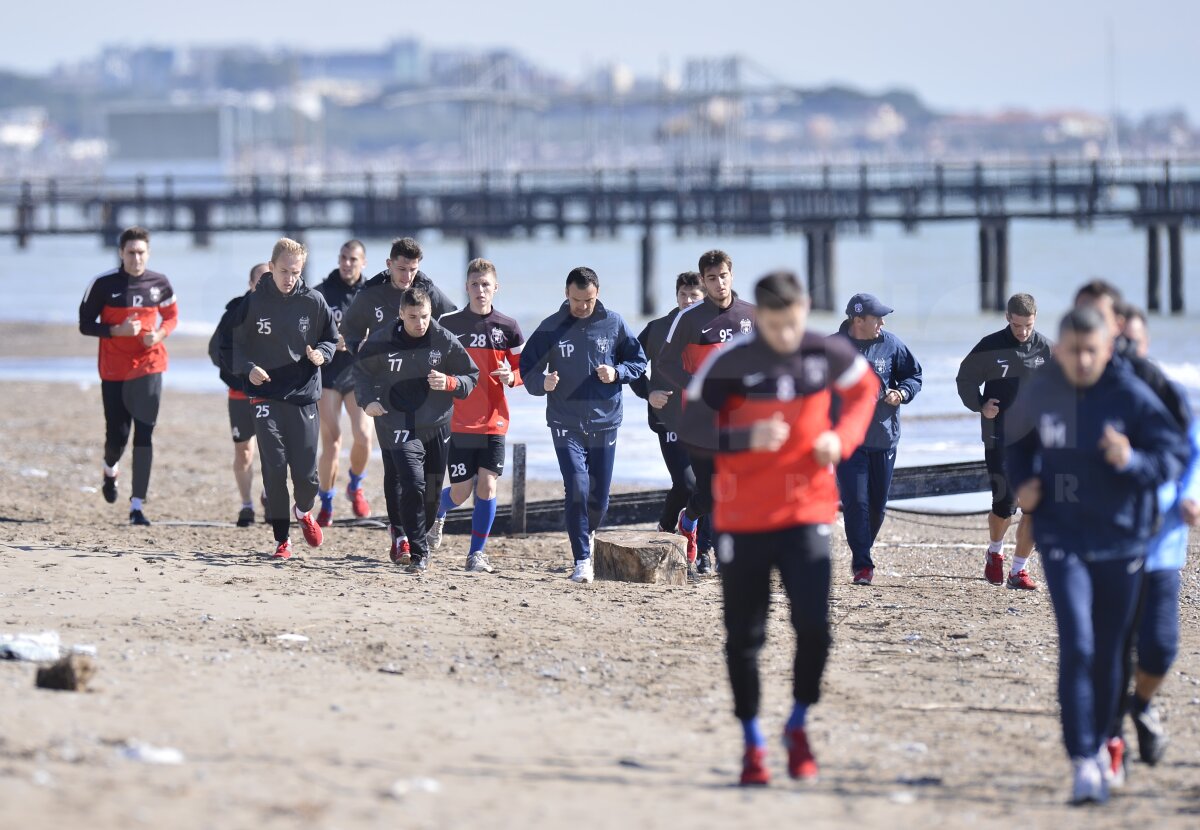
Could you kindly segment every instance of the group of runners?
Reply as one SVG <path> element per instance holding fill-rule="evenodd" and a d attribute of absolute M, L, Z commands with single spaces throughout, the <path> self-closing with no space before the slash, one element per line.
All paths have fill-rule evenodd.
<path fill-rule="evenodd" d="M 797 635 L 792 710 L 783 730 L 789 776 L 808 781 L 819 771 L 805 731 L 829 653 L 830 531 L 841 504 L 855 585 L 873 584 L 872 547 L 883 523 L 900 433 L 899 411 L 922 390 L 922 367 L 907 346 L 884 326 L 891 309 L 870 293 L 851 297 L 840 332 L 826 337 L 808 331 L 809 297 L 793 272 L 773 272 L 756 281 L 752 303 L 736 294 L 730 255 L 714 249 L 676 279 L 676 307 L 635 335 L 626 320 L 600 302 L 600 277 L 589 267 L 569 271 L 563 303 L 526 341 L 517 322 L 494 307 L 500 279 L 492 262 L 475 258 L 466 267 L 467 306 L 459 310 L 420 269 L 423 250 L 411 237 L 393 242 L 383 271 L 367 279 L 365 244 L 351 239 L 340 248 L 337 268 L 312 289 L 303 280 L 308 250 L 286 237 L 250 272 L 248 290 L 228 304 L 208 349 L 227 386 L 241 527 L 256 523 L 250 469 L 256 440 L 264 489 L 261 501 L 281 560 L 291 558 L 293 520 L 309 545 L 320 545 L 335 513 L 343 411 L 352 425 L 346 498 L 355 517 L 371 514 L 363 483 L 375 440 L 382 455 L 391 562 L 422 573 L 441 544 L 446 513 L 474 497 L 467 571 L 491 572 L 485 548 L 496 513 L 497 480 L 503 473 L 511 387 L 546 398 L 546 418 L 565 486 L 564 516 L 576 583 L 592 582 L 595 533 L 604 523 L 622 419 L 622 385 L 643 396 L 672 482 L 658 529 L 682 534 L 694 574 L 721 573 L 728 668 L 744 742 L 742 785 L 768 784 L 765 741 L 759 721 L 758 654 L 764 644 L 773 570 L 781 576 Z M 1200 434 L 1181 391 L 1148 359 L 1146 318 L 1099 279 L 1082 286 L 1053 343 L 1036 329 L 1035 298 L 1019 293 L 1007 302 L 1006 327 L 980 340 L 960 365 L 956 387 L 965 407 L 979 413 L 993 499 L 983 573 L 988 583 L 1036 591 L 1025 563 L 1039 549 L 1060 638 L 1059 695 L 1075 803 L 1103 802 L 1125 774 L 1124 719 L 1133 719 L 1143 762 L 1158 763 L 1167 739 L 1151 701 L 1177 652 L 1179 577 L 1186 556 L 1187 527 L 1200 521 Z M 93 280 L 80 307 L 80 331 L 100 339 L 100 370 L 106 427 L 102 494 L 111 503 L 117 500 L 118 463 L 133 431 L 131 523 L 143 526 L 167 337 L 177 321 L 176 299 L 166 276 L 147 270 L 149 233 L 130 227 L 119 238 L 121 265 Z M 1020 507 L 1015 552 L 1005 579 L 1004 537 Z"/>

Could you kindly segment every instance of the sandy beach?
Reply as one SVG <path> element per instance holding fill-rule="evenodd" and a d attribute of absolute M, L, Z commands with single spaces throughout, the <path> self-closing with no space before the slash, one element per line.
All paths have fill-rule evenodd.
<path fill-rule="evenodd" d="M 5 443 L 0 458 L 0 634 L 57 630 L 65 643 L 96 646 L 95 690 L 84 694 L 35 690 L 32 663 L 0 662 L 0 826 L 179 827 L 731 827 L 803 822 L 810 827 L 1195 827 L 1200 818 L 1200 539 L 1194 534 L 1182 591 L 1182 649 L 1160 698 L 1173 743 L 1157 768 L 1131 762 L 1129 784 L 1103 809 L 1068 808 L 1069 766 L 1062 749 L 1055 691 L 1056 634 L 1046 592 L 1023 593 L 990 586 L 982 578 L 985 517 L 891 515 L 881 532 L 876 585 L 852 587 L 844 536 L 835 528 L 834 649 L 809 732 L 823 772 L 820 782 L 799 788 L 785 778 L 783 751 L 771 741 L 772 787 L 751 793 L 735 788 L 741 740 L 725 676 L 719 581 L 711 578 L 683 587 L 567 582 L 569 548 L 561 532 L 490 541 L 496 575 L 462 573 L 467 537 L 449 535 L 426 577 L 406 577 L 386 560 L 386 533 L 367 528 L 332 527 L 323 546 L 285 564 L 272 563 L 269 529 L 232 527 L 237 506 L 223 397 L 167 392 L 156 432 L 148 530 L 126 525 L 127 474 L 118 504 L 106 505 L 99 493 L 103 428 L 98 383 L 89 385 L 1 382 Z M 764 653 L 764 727 L 776 735 L 790 705 L 791 634 L 784 601 L 775 603 Z M 95 345 L 64 327 L 0 325 L 6 357 L 92 354 Z M 181 764 L 149 764 L 126 758 L 138 743 L 180 751 Z M 375 457 L 367 480 L 373 508 L 382 511 L 382 468 Z M 171 339 L 172 355 L 202 356 L 202 339 Z M 557 482 L 532 482 L 530 499 L 562 495 Z"/>

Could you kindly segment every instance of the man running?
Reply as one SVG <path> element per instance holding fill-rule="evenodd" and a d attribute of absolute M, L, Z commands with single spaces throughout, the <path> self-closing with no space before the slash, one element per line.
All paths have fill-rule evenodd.
<path fill-rule="evenodd" d="M 118 243 L 121 265 L 94 278 L 86 290 L 79 309 L 79 327 L 82 334 L 99 338 L 98 364 L 106 426 L 102 493 L 108 504 L 117 501 L 118 464 L 133 430 L 133 477 L 129 519 L 131 525 L 150 526 L 144 512 L 153 461 L 152 435 L 161 402 L 163 372 L 168 368 L 168 355 L 163 341 L 177 326 L 178 310 L 174 291 L 165 274 L 147 270 L 150 235 L 145 228 L 135 226 L 122 231 Z"/>
<path fill-rule="evenodd" d="M 395 239 L 390 249 L 385 269 L 364 283 L 361 289 L 344 313 L 341 330 L 347 351 L 354 355 L 371 332 L 380 329 L 390 330 L 399 317 L 402 295 L 409 287 L 420 287 L 430 298 L 432 319 L 436 320 L 444 314 L 457 308 L 420 268 L 423 257 L 423 250 L 417 241 L 410 237 Z M 393 524 L 399 544 L 406 558 L 411 551 L 410 543 L 404 528 Z"/>
<path fill-rule="evenodd" d="M 1111 761 L 1105 744 L 1122 694 L 1122 652 L 1140 590 L 1146 546 L 1156 522 L 1156 487 L 1178 477 L 1188 458 L 1188 445 L 1159 399 L 1119 361 L 1112 361 L 1113 335 L 1095 309 L 1077 308 L 1062 318 L 1053 366 L 1036 374 L 1018 399 L 1009 421 L 1020 437 L 1007 448 L 1009 480 L 1017 484 L 1018 502 L 1032 514 L 1034 532 L 1059 633 L 1059 694 L 1064 742 L 1073 766 L 1072 803 L 1105 802 L 1108 796 Z"/>
<path fill-rule="evenodd" d="M 885 317 L 894 311 L 869 293 L 859 293 L 850 298 L 846 310 L 847 317 L 834 337 L 846 337 L 865 358 L 881 382 L 880 395 L 872 422 L 862 443 L 852 454 L 844 455 L 837 472 L 847 542 L 851 550 L 853 582 L 858 585 L 872 585 L 875 566 L 871 552 L 885 516 L 900 434 L 899 407 L 911 402 L 922 387 L 922 368 L 906 345 L 892 333 L 884 331 Z"/>
<path fill-rule="evenodd" d="M 252 485 L 252 467 L 254 452 L 254 410 L 243 388 L 245 378 L 236 373 L 232 360 L 233 346 L 232 342 L 233 326 L 237 308 L 254 290 L 262 276 L 269 270 L 269 263 L 261 263 L 251 267 L 248 291 L 229 301 L 208 346 L 208 352 L 213 364 L 219 368 L 221 380 L 228 386 L 228 412 L 234 448 L 233 470 L 242 505 L 236 523 L 238 527 L 249 527 L 255 522 L 255 513 L 251 495 Z"/>
<path fill-rule="evenodd" d="M 1028 294 L 1019 292 L 1008 299 L 1006 315 L 1007 327 L 980 340 L 961 363 L 956 380 L 959 397 L 968 409 L 980 414 L 985 463 L 992 489 L 992 509 L 988 516 L 989 540 L 985 558 L 984 578 L 993 585 L 1004 584 L 1003 540 L 1017 509 L 1015 492 L 1005 473 L 1004 455 L 1007 443 L 1016 438 L 1005 434 L 1005 414 L 1015 403 L 1020 390 L 1032 375 L 1051 360 L 1051 343 L 1035 327 L 1037 311 L 1035 298 Z M 1024 567 L 1033 549 L 1032 529 L 1028 514 L 1022 514 L 1017 530 L 1016 548 L 1007 585 L 1012 589 L 1036 590 L 1037 586 Z"/>
<path fill-rule="evenodd" d="M 370 420 L 357 404 L 354 394 L 352 371 L 353 355 L 347 348 L 343 331 L 333 360 L 322 369 L 322 394 L 318 404 L 321 427 L 321 450 L 318 463 L 320 509 L 317 518 L 317 524 L 325 528 L 332 523 L 336 482 L 342 443 L 341 416 L 343 407 L 349 417 L 353 441 L 350 454 L 349 477 L 346 494 L 356 517 L 363 518 L 370 515 L 370 507 L 362 487 L 372 447 Z M 353 239 L 346 242 L 340 249 L 337 267 L 314 289 L 325 298 L 340 331 L 345 314 L 364 285 L 363 270 L 366 264 L 365 246 L 360 240 Z"/>
<path fill-rule="evenodd" d="M 440 548 L 446 513 L 461 504 L 474 492 L 471 539 L 465 569 L 470 572 L 493 572 L 485 548 L 496 514 L 497 481 L 503 473 L 506 451 L 505 437 L 510 421 L 506 389 L 522 384 L 518 367 L 524 340 L 518 322 L 494 309 L 494 297 L 499 288 L 495 265 L 486 259 L 474 259 L 468 264 L 466 285 L 469 308 L 445 314 L 438 322 L 464 346 L 479 370 L 480 382 L 467 398 L 455 401 L 451 429 L 448 466 L 450 486 L 442 490 L 436 518 L 428 535 L 430 548 Z"/>
<path fill-rule="evenodd" d="M 806 332 L 809 299 L 802 283 L 790 272 L 769 273 L 756 284 L 757 332 L 710 356 L 689 385 L 683 416 L 685 438 L 695 449 L 715 453 L 714 507 L 722 574 L 727 661 L 737 718 L 742 722 L 745 740 L 741 785 L 769 784 L 764 738 L 758 720 L 760 690 L 757 657 L 765 641 L 772 586 L 772 570 L 778 570 L 790 605 L 790 618 L 796 633 L 792 711 L 783 732 L 791 778 L 813 780 L 819 771 L 806 734 L 807 712 L 820 699 L 820 685 L 831 641 L 828 613 L 830 585 L 830 526 L 837 514 L 837 489 L 832 466 L 862 440 L 875 407 L 879 381 L 848 342 Z M 841 399 L 841 415 L 835 427 L 830 416 L 833 397 Z"/>
<path fill-rule="evenodd" d="M 292 514 L 299 523 L 306 542 L 315 548 L 324 540 L 321 529 L 311 515 L 317 493 L 318 400 L 321 394 L 321 366 L 332 359 L 338 340 L 337 328 L 324 297 L 307 287 L 302 277 L 308 250 L 299 242 L 282 237 L 274 246 L 269 269 L 252 292 L 237 308 L 233 329 L 233 366 L 245 377 L 255 416 L 255 432 L 259 449 L 263 483 L 267 498 L 266 511 L 277 546 L 273 557 L 288 560 L 294 552 L 289 538 Z M 287 484 L 290 469 L 295 504 L 290 503 Z"/>
<path fill-rule="evenodd" d="M 584 266 L 571 269 L 566 280 L 566 300 L 555 314 L 543 320 L 522 351 L 519 368 L 526 389 L 533 395 L 547 397 L 546 416 L 564 482 L 567 530 L 574 562 L 571 581 L 578 583 L 593 582 L 592 537 L 603 522 L 607 511 L 619 427 L 623 416 L 621 384 L 630 383 L 645 372 L 646 356 L 626 321 L 599 301 L 599 279 L 595 271 Z"/>
<path fill-rule="evenodd" d="M 664 503 L 658 526 L 661 531 L 670 532 L 677 528 L 680 513 L 686 506 L 696 489 L 696 479 L 691 460 L 678 432 L 664 425 L 659 412 L 671 397 L 663 391 L 651 392 L 650 376 L 669 331 L 680 312 L 704 299 L 704 289 L 698 272 L 688 271 L 678 275 L 676 282 L 676 296 L 677 306 L 664 316 L 650 321 L 637 337 L 649 361 L 648 372 L 629 384 L 633 392 L 648 401 L 647 414 L 650 429 L 657 435 L 661 453 L 672 483 Z M 697 531 L 697 548 L 710 557 L 711 544 L 711 521 L 707 515 L 700 519 Z"/>
<path fill-rule="evenodd" d="M 661 419 L 668 428 L 679 432 L 680 411 L 684 403 L 684 391 L 706 357 L 728 345 L 738 336 L 752 334 L 755 321 L 755 307 L 739 298 L 733 288 L 733 265 L 731 257 L 722 250 L 710 250 L 700 257 L 698 267 L 705 293 L 705 300 L 680 311 L 668 332 L 660 353 L 655 358 L 655 370 L 651 379 L 650 403 L 657 408 Z M 687 539 L 688 558 L 697 561 L 697 573 L 712 573 L 712 564 L 706 551 L 698 551 L 697 525 L 702 516 L 710 514 L 712 509 L 712 459 L 701 454 L 691 458 L 696 486 L 685 508 L 677 517 L 677 531 Z"/>
<path fill-rule="evenodd" d="M 446 469 L 453 401 L 467 397 L 479 381 L 479 370 L 456 337 L 432 320 L 430 297 L 423 288 L 413 286 L 402 293 L 399 321 L 373 331 L 359 353 L 354 366 L 356 393 L 365 413 L 374 419 L 384 463 L 384 486 L 392 539 L 389 556 L 393 563 L 406 566 L 406 572 L 419 574 L 427 571 L 431 552 L 426 533 L 427 519 L 436 516 Z M 409 551 L 404 551 L 398 531 L 401 522 L 411 535 Z"/>

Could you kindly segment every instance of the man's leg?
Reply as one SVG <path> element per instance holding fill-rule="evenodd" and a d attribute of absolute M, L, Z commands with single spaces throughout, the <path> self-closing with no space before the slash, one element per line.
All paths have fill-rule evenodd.
<path fill-rule="evenodd" d="M 317 465 L 319 434 L 318 404 L 314 403 L 299 407 L 293 407 L 296 411 L 291 420 L 291 428 L 288 435 L 288 461 L 291 468 L 295 506 L 300 513 L 309 513 L 315 505 L 319 488 Z"/>
<path fill-rule="evenodd" d="M 259 450 L 261 474 L 266 498 L 266 517 L 272 526 L 276 543 L 288 541 L 290 528 L 291 506 L 287 486 L 287 471 L 288 461 L 284 433 L 280 426 L 285 422 L 282 416 L 287 408 L 296 409 L 290 405 L 278 401 L 264 400 L 260 402 L 251 402 L 255 412 L 255 433 Z"/>
<path fill-rule="evenodd" d="M 143 501 L 147 498 L 153 459 L 152 436 L 159 412 L 162 392 L 162 373 L 154 373 L 125 382 L 123 390 L 126 408 L 133 417 L 132 484 L 131 513 L 143 511 Z"/>
<path fill-rule="evenodd" d="M 848 458 L 843 460 L 837 468 L 837 480 L 843 511 L 843 517 L 847 542 L 852 554 L 852 571 L 856 573 L 864 569 L 874 569 L 874 563 L 871 557 L 871 532 L 869 514 L 869 490 L 868 453 L 866 449 L 860 448 Z"/>
<path fill-rule="evenodd" d="M 696 480 L 688 454 L 675 432 L 665 430 L 657 434 L 661 454 L 671 479 L 672 485 L 667 494 L 658 526 L 667 531 L 673 531 L 677 524 L 680 511 L 684 509 L 695 490 Z"/>
<path fill-rule="evenodd" d="M 345 393 L 343 400 L 349 419 L 352 435 L 352 444 L 350 454 L 349 483 L 348 492 L 361 490 L 373 444 L 370 419 L 357 404 L 355 394 L 351 389 Z"/>
<path fill-rule="evenodd" d="M 1103 743 L 1109 736 L 1127 686 L 1128 675 L 1124 660 L 1135 614 L 1141 595 L 1143 572 L 1140 560 L 1115 560 L 1088 564 L 1093 587 L 1092 623 L 1095 634 L 1095 660 L 1093 674 L 1095 707 L 1094 722 L 1099 741 Z"/>
<path fill-rule="evenodd" d="M 341 417 L 343 396 L 335 389 L 325 387 L 318 402 L 320 427 L 319 485 L 321 505 L 317 523 L 326 526 L 332 521 L 336 479 L 338 471 L 341 446 Z"/>
<path fill-rule="evenodd" d="M 254 452 L 254 443 L 251 439 L 234 443 L 233 471 L 243 508 L 249 507 L 253 511 L 252 494 L 252 472 Z"/>
<path fill-rule="evenodd" d="M 1181 582 L 1180 571 L 1172 569 L 1145 573 L 1144 605 L 1140 623 L 1137 627 L 1137 644 L 1138 658 L 1133 691 L 1129 704 L 1138 737 L 1140 757 L 1144 763 L 1156 764 L 1161 758 L 1167 744 L 1167 739 L 1157 714 L 1151 703 L 1177 655 L 1179 639 L 1179 598 Z"/>
<path fill-rule="evenodd" d="M 1093 623 L 1093 591 L 1092 578 L 1088 568 L 1077 555 L 1056 550 L 1043 559 L 1046 582 L 1055 616 L 1059 638 L 1059 671 L 1058 688 L 1064 744 L 1070 758 L 1076 762 L 1096 757 L 1102 739 L 1107 734 L 1107 724 L 1103 734 L 1098 734 L 1095 727 L 1097 710 L 1093 678 L 1096 664 L 1096 644 Z"/>
<path fill-rule="evenodd" d="M 427 561 L 429 551 L 426 539 L 425 511 L 426 507 L 426 481 L 425 460 L 427 445 L 418 438 L 397 445 L 394 457 L 400 491 L 399 505 L 405 528 L 410 535 L 409 540 L 414 563 Z M 433 441 L 441 440 L 434 436 Z"/>
<path fill-rule="evenodd" d="M 589 495 L 587 508 L 588 528 L 589 534 L 597 531 L 604 522 L 609 504 L 612 476 L 615 464 L 617 437 L 617 429 L 606 432 L 591 435 L 587 453 L 587 466 L 589 477 Z"/>
<path fill-rule="evenodd" d="M 574 561 L 579 562 L 590 557 L 590 546 L 588 538 L 587 512 L 590 480 L 582 434 L 567 430 L 552 428 L 553 442 L 564 484 L 565 508 L 565 523 Z"/>
<path fill-rule="evenodd" d="M 242 511 L 239 515 L 239 526 L 247 526 L 253 522 L 252 481 L 252 465 L 254 453 L 254 408 L 248 400 L 242 397 L 234 398 L 230 397 L 227 404 L 231 429 L 234 445 L 233 472 L 241 501 Z"/>
<path fill-rule="evenodd" d="M 116 491 L 115 480 L 118 474 L 118 465 L 128 441 L 132 422 L 132 415 L 125 406 L 124 382 L 101 380 L 101 389 L 103 409 L 105 418 L 104 469 L 104 495 L 106 500 L 111 503 L 116 501 Z"/>
<path fill-rule="evenodd" d="M 423 520 L 427 528 L 433 523 L 439 511 L 443 485 L 446 475 L 449 452 L 449 443 L 451 439 L 450 426 L 446 425 L 436 434 L 425 441 L 424 472 L 425 490 Z"/>
<path fill-rule="evenodd" d="M 870 540 L 873 545 L 882 526 L 885 517 L 896 458 L 896 450 L 892 449 L 869 452 L 870 466 Z"/>

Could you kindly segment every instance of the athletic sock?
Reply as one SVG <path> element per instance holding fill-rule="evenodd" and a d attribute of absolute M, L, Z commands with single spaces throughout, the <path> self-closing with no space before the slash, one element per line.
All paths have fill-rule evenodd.
<path fill-rule="evenodd" d="M 326 491 L 319 491 L 319 497 L 322 505 L 322 509 L 332 512 L 334 499 L 337 491 L 331 489 Z"/>
<path fill-rule="evenodd" d="M 1133 715 L 1139 715 L 1147 711 L 1150 705 L 1150 700 L 1144 700 L 1135 692 L 1130 697 L 1130 710 Z"/>
<path fill-rule="evenodd" d="M 680 515 L 679 523 L 680 527 L 686 532 L 690 533 L 695 531 L 698 523 L 698 519 L 694 519 L 687 516 L 686 512 Z"/>
<path fill-rule="evenodd" d="M 253 510 L 253 506 L 254 507 L 252 502 L 243 502 L 242 505 L 242 509 L 248 509 Z"/>
<path fill-rule="evenodd" d="M 297 520 L 302 520 L 308 513 L 308 511 L 302 511 L 297 504 L 294 507 L 294 514 Z"/>
<path fill-rule="evenodd" d="M 143 508 L 143 500 L 133 496 L 130 500 L 130 507 L 131 511 L 141 511 Z"/>
<path fill-rule="evenodd" d="M 808 705 L 797 701 L 794 705 L 792 712 L 786 724 L 786 728 L 788 731 L 805 728 Z"/>
<path fill-rule="evenodd" d="M 764 747 L 766 742 L 757 718 L 750 718 L 741 721 L 744 734 L 745 745 L 749 748 L 760 748 Z"/>
<path fill-rule="evenodd" d="M 998 554 L 1002 552 L 1003 546 L 1003 540 L 996 541 L 990 541 L 987 549 L 989 554 Z"/>
<path fill-rule="evenodd" d="M 496 498 L 484 500 L 477 497 L 474 503 L 472 518 L 472 533 L 469 553 L 473 554 L 481 552 L 486 544 L 496 513 Z"/>
<path fill-rule="evenodd" d="M 349 490 L 353 491 L 361 489 L 363 481 L 366 476 L 366 472 L 359 474 L 349 471 Z"/>
<path fill-rule="evenodd" d="M 1012 573 L 1018 573 L 1024 569 L 1027 561 L 1027 557 L 1018 557 L 1014 556 L 1012 563 Z"/>
<path fill-rule="evenodd" d="M 105 463 L 103 466 L 104 474 L 109 477 L 116 477 L 118 474 L 118 466 L 120 465 L 115 464 L 111 467 Z"/>
<path fill-rule="evenodd" d="M 458 506 L 453 500 L 451 496 L 451 488 L 447 487 L 442 490 L 440 503 L 436 518 L 444 518 L 448 512 Z"/>

